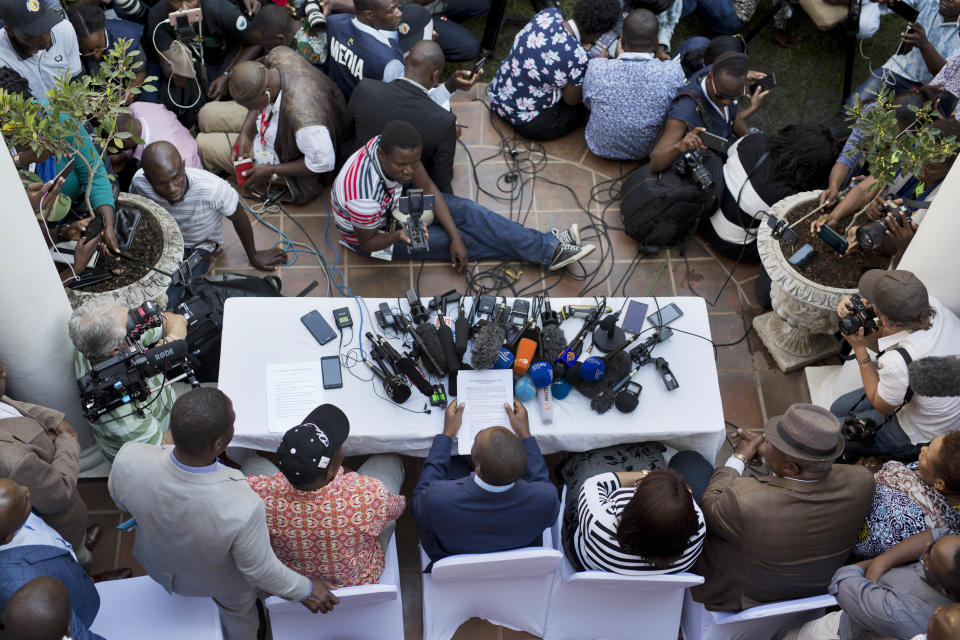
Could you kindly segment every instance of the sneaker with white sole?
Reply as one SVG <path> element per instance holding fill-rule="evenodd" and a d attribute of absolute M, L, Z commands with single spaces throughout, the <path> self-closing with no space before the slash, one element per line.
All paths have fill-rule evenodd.
<path fill-rule="evenodd" d="M 592 244 L 580 245 L 561 242 L 556 248 L 553 259 L 547 271 L 554 271 L 567 266 L 570 264 L 581 260 L 594 251 L 596 247 Z"/>
<path fill-rule="evenodd" d="M 578 245 L 582 245 L 582 239 L 580 233 L 579 225 L 576 223 L 572 223 L 567 229 L 562 231 L 556 228 L 551 228 L 551 233 L 562 243 Z"/>

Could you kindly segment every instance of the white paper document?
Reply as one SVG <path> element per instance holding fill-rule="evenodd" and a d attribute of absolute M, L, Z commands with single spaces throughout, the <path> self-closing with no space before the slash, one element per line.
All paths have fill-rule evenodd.
<path fill-rule="evenodd" d="M 282 433 L 295 426 L 299 425 L 310 412 L 323 402 L 323 392 L 321 366 L 319 361 L 309 362 L 266 365 L 267 421 L 267 431 Z"/>
<path fill-rule="evenodd" d="M 465 403 L 462 425 L 457 437 L 459 454 L 464 455 L 470 454 L 477 432 L 492 426 L 510 426 L 504 405 L 513 405 L 513 373 L 511 369 L 497 370 L 490 370 L 464 370 L 457 373 L 457 401 Z"/>

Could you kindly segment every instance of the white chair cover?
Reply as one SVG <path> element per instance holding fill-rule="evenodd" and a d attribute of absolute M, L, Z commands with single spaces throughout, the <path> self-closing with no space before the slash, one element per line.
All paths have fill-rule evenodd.
<path fill-rule="evenodd" d="M 703 577 L 688 573 L 653 576 L 627 576 L 601 571 L 576 572 L 565 556 L 557 567 L 546 623 L 544 640 L 635 640 L 639 638 L 676 638 L 679 627 L 684 593 L 687 588 L 703 583 Z M 563 508 L 552 528 L 553 547 L 562 554 L 561 532 Z M 567 491 L 564 486 L 562 501 L 564 505 Z"/>
<path fill-rule="evenodd" d="M 483 618 L 493 623 L 539 636 L 543 635 L 554 571 L 562 557 L 561 553 L 551 548 L 550 529 L 544 531 L 544 546 L 483 554 L 467 554 L 451 556 L 434 563 L 431 573 L 422 573 L 422 584 L 424 640 L 449 640 L 460 625 L 473 617 Z M 429 559 L 421 550 L 421 560 L 423 569 L 429 564 Z"/>
<path fill-rule="evenodd" d="M 120 580 L 96 583 L 96 587 L 101 599 L 100 610 L 90 630 L 110 640 L 117 638 L 129 638 L 137 640 L 169 640 L 175 638 L 189 638 L 193 640 L 219 640 L 223 638 L 217 607 L 211 598 L 189 597 L 167 593 L 164 588 L 148 576 Z"/>
<path fill-rule="evenodd" d="M 837 600 L 828 594 L 774 603 L 751 608 L 738 613 L 707 611 L 703 605 L 694 601 L 688 591 L 684 598 L 681 626 L 685 640 L 751 640 L 774 637 L 778 630 L 796 628 L 808 621 L 824 615 L 826 607 L 836 606 Z"/>
<path fill-rule="evenodd" d="M 274 638 L 278 640 L 327 640 L 335 638 L 348 638 L 352 640 L 403 640 L 404 636 L 399 567 L 397 558 L 396 539 L 394 534 L 387 548 L 385 568 L 378 584 L 340 588 L 333 591 L 340 601 L 329 614 L 314 614 L 299 603 L 292 603 L 274 596 L 267 598 L 265 604 L 269 612 Z"/>

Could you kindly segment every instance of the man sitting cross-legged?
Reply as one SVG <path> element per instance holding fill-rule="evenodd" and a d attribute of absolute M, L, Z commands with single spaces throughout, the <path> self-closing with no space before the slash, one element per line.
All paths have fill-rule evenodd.
<path fill-rule="evenodd" d="M 395 257 L 437 260 L 449 258 L 453 267 L 462 272 L 466 268 L 468 259 L 517 260 L 543 265 L 552 272 L 584 258 L 594 250 L 593 244 L 579 244 L 579 231 L 575 226 L 563 232 L 547 233 L 526 228 L 469 200 L 440 192 L 421 164 L 422 138 L 413 125 L 403 121 L 392 121 L 385 126 L 381 135 L 370 140 L 346 161 L 334 183 L 332 202 L 336 223 L 346 243 L 367 254 L 387 250 Z M 390 214 L 398 204 L 404 185 L 423 190 L 424 195 L 435 195 L 434 223 L 428 226 L 429 250 L 413 253 L 408 245 L 410 241 L 402 229 L 389 230 Z"/>
<path fill-rule="evenodd" d="M 250 222 L 244 211 L 237 192 L 227 182 L 208 171 L 186 167 L 176 147 L 165 140 L 148 144 L 141 157 L 142 167 L 134 176 L 131 183 L 131 191 L 152 200 L 169 212 L 177 222 L 184 239 L 184 258 L 195 251 L 200 251 L 203 258 L 193 272 L 194 278 L 203 275 L 209 268 L 212 256 L 223 244 L 221 218 L 229 218 L 252 265 L 262 271 L 271 271 L 279 264 L 286 264 L 286 256 L 278 247 L 257 251 Z M 171 287 L 168 291 L 168 307 L 176 306 L 182 294 L 182 287 Z"/>
<path fill-rule="evenodd" d="M 530 435 L 527 411 L 520 401 L 514 400 L 514 406 L 504 405 L 512 431 L 502 426 L 492 426 L 478 432 L 470 456 L 474 465 L 473 474 L 463 458 L 451 458 L 452 443 L 461 426 L 464 404 L 453 402 L 446 409 L 443 433 L 435 437 L 413 493 L 413 508 L 423 549 L 433 562 L 454 554 L 494 552 L 542 544 L 542 531 L 556 521 L 560 506 L 556 487 L 551 483 L 548 470 L 535 439 Z"/>

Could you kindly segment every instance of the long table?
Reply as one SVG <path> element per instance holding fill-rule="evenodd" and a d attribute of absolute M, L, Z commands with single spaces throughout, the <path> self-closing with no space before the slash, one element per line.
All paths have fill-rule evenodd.
<path fill-rule="evenodd" d="M 672 337 L 656 346 L 654 354 L 667 359 L 680 387 L 668 392 L 653 364 L 642 367 L 633 379 L 643 385 L 637 410 L 626 415 L 613 408 L 602 416 L 590 409 L 589 400 L 574 389 L 565 400 L 554 400 L 554 422 L 543 424 L 535 401 L 528 403 L 531 430 L 543 452 L 584 451 L 615 444 L 658 440 L 677 449 L 695 449 L 712 462 L 723 441 L 725 431 L 717 373 L 705 301 L 698 297 L 633 298 L 649 305 L 648 315 L 674 301 L 685 314 L 669 326 L 675 330 Z M 232 399 L 236 416 L 233 446 L 274 451 L 283 434 L 267 430 L 266 367 L 271 364 L 309 362 L 357 348 L 362 339 L 365 351 L 370 347 L 362 332 L 373 331 L 388 337 L 397 348 L 402 342 L 379 329 L 372 313 L 382 301 L 408 311 L 406 300 L 369 298 L 282 297 L 274 298 L 233 298 L 226 300 L 218 387 Z M 362 362 L 349 371 L 343 367 L 343 388 L 325 391 L 316 404 L 327 402 L 338 405 L 350 419 L 351 431 L 344 450 L 349 455 L 392 452 L 425 457 L 433 437 L 442 429 L 443 409 L 435 408 L 428 414 L 422 413 L 426 398 L 415 390 L 402 408 L 385 399 L 382 387 Z M 344 330 L 342 348 L 336 339 L 321 347 L 301 323 L 300 316 L 317 309 L 334 328 L 332 309 L 349 307 L 355 326 Z M 568 341 L 582 326 L 581 319 L 569 318 L 561 326 Z M 552 298 L 551 306 L 595 304 L 593 299 Z M 625 299 L 609 298 L 606 305 L 619 310 Z"/>

